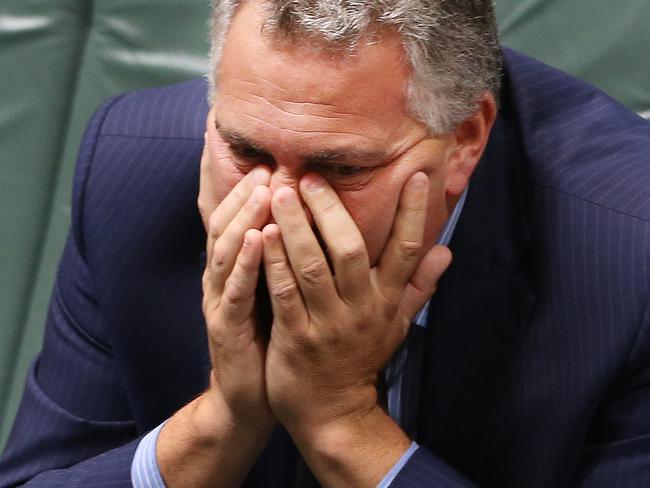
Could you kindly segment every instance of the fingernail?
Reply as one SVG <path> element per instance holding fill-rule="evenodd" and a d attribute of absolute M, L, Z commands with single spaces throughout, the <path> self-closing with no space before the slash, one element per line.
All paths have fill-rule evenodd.
<path fill-rule="evenodd" d="M 414 182 L 413 183 L 413 187 L 418 190 L 420 190 L 424 189 L 425 185 L 427 184 L 427 180 L 426 176 L 422 173 L 418 173 L 418 175 L 422 175 L 423 176 L 418 176 L 416 177 Z"/>
<path fill-rule="evenodd" d="M 308 191 L 313 192 L 323 188 L 324 184 L 324 180 L 321 178 L 317 176 L 312 176 L 308 182 L 307 187 Z"/>
<path fill-rule="evenodd" d="M 281 190 L 279 198 L 280 203 L 284 206 L 287 207 L 293 206 L 297 201 L 294 191 L 289 188 L 285 189 L 286 190 Z"/>
<path fill-rule="evenodd" d="M 253 182 L 257 183 L 258 184 L 262 184 L 266 183 L 267 178 L 267 174 L 265 170 L 259 167 L 252 170 L 252 176 Z"/>
<path fill-rule="evenodd" d="M 277 230 L 277 224 L 267 224 L 264 229 L 263 231 L 264 235 L 265 238 L 268 242 L 273 243 L 277 241 L 279 236 L 279 232 Z"/>

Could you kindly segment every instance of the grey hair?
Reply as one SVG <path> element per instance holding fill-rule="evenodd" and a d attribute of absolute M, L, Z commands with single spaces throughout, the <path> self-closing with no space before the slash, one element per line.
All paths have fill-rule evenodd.
<path fill-rule="evenodd" d="M 262 0 L 269 11 L 263 31 L 285 38 L 308 38 L 316 44 L 340 51 L 353 50 L 361 39 L 387 28 L 398 33 L 412 69 L 411 77 L 406 88 L 407 108 L 410 114 L 426 124 L 434 134 L 447 133 L 476 112 L 483 92 L 490 91 L 498 101 L 501 72 L 501 54 L 491 0 Z M 211 34 L 211 69 L 208 77 L 211 88 L 210 100 L 213 99 L 218 67 L 228 26 L 242 0 L 213 0 L 213 10 Z"/>

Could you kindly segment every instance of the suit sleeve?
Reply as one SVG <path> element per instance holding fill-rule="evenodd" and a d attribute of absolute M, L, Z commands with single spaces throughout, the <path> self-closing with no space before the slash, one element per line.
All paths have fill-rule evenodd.
<path fill-rule="evenodd" d="M 119 377 L 116 373 L 109 343 L 93 293 L 92 278 L 84 258 L 81 218 L 85 182 L 91 166 L 98 134 L 106 114 L 117 99 L 112 99 L 95 113 L 86 131 L 78 159 L 74 186 L 72 227 L 59 267 L 50 303 L 42 351 L 30 367 L 22 400 L 10 437 L 0 462 L 0 487 L 18 486 L 113 487 L 131 487 L 130 473 L 131 462 L 139 441 L 138 434 Z"/>
<path fill-rule="evenodd" d="M 650 479 L 650 303 L 646 308 L 643 322 L 639 330 L 636 342 L 629 355 L 627 363 L 620 373 L 618 379 L 602 401 L 592 420 L 577 467 L 576 478 L 564 480 L 568 485 L 583 488 L 634 487 L 647 486 Z M 396 477 L 390 487 L 397 488 L 469 487 L 474 485 L 424 447 L 419 447 Z"/>
<path fill-rule="evenodd" d="M 609 391 L 596 414 L 587 438 L 580 465 L 580 470 L 575 485 L 586 488 L 625 487 L 649 486 L 650 480 L 650 304 L 646 308 L 644 322 L 638 334 L 637 341 L 620 376 L 621 380 Z"/>

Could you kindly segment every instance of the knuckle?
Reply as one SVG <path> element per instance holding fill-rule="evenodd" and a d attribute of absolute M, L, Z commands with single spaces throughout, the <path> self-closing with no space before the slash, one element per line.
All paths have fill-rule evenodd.
<path fill-rule="evenodd" d="M 288 234 L 294 234 L 299 235 L 303 229 L 305 227 L 304 226 L 303 222 L 299 221 L 293 221 L 289 223 L 288 222 L 287 228 Z"/>
<path fill-rule="evenodd" d="M 216 334 L 212 334 L 210 337 L 210 343 L 212 347 L 212 349 L 216 352 L 221 351 L 225 348 L 226 344 L 226 341 L 221 336 Z"/>
<path fill-rule="evenodd" d="M 201 279 L 202 288 L 204 291 L 204 300 L 205 298 L 205 291 L 209 290 L 211 287 L 211 277 L 209 271 L 210 270 L 206 268 L 202 275 L 202 281 Z"/>
<path fill-rule="evenodd" d="M 219 215 L 218 208 L 209 216 L 208 223 L 209 228 L 208 230 L 212 238 L 217 239 L 220 235 L 222 231 L 222 228 Z"/>
<path fill-rule="evenodd" d="M 207 221 L 209 220 L 209 209 L 207 204 L 200 194 L 197 199 L 197 207 L 201 216 Z"/>
<path fill-rule="evenodd" d="M 241 181 L 232 189 L 230 194 L 231 198 L 231 203 L 240 207 L 248 199 L 251 190 L 246 183 L 248 182 L 245 179 Z"/>
<path fill-rule="evenodd" d="M 224 293 L 226 300 L 231 304 L 236 305 L 240 304 L 250 298 L 252 294 L 248 291 L 239 283 L 235 279 L 229 278 L 226 282 Z"/>
<path fill-rule="evenodd" d="M 278 253 L 275 254 L 265 255 L 265 259 L 270 265 L 274 273 L 275 274 L 283 272 L 284 268 L 285 258 L 282 254 Z"/>
<path fill-rule="evenodd" d="M 338 203 L 336 200 L 329 198 L 327 200 L 322 203 L 319 211 L 323 214 L 326 215 L 331 215 L 335 213 L 338 207 L 337 203 Z"/>
<path fill-rule="evenodd" d="M 297 286 L 295 282 L 291 281 L 285 281 L 274 284 L 269 291 L 271 296 L 278 302 L 282 304 L 289 302 L 293 300 L 297 293 Z"/>
<path fill-rule="evenodd" d="M 206 321 L 206 325 L 209 331 L 215 329 L 214 321 L 213 319 L 219 307 L 219 300 L 208 296 L 204 295 L 202 299 L 202 310 Z"/>
<path fill-rule="evenodd" d="M 416 214 L 420 214 L 424 213 L 426 208 L 425 204 L 423 200 L 418 199 L 418 200 L 409 203 L 405 205 L 405 210 L 409 213 Z"/>
<path fill-rule="evenodd" d="M 237 267 L 241 269 L 239 269 L 239 273 L 243 275 L 246 280 L 253 277 L 257 277 L 257 271 L 255 263 L 250 257 L 245 257 L 240 255 L 237 261 Z"/>
<path fill-rule="evenodd" d="M 411 262 L 416 260 L 419 256 L 422 249 L 422 243 L 419 241 L 405 240 L 399 242 L 398 246 L 400 255 L 406 262 Z"/>
<path fill-rule="evenodd" d="M 353 263 L 358 261 L 364 258 L 365 254 L 365 245 L 361 242 L 354 242 L 348 244 L 340 250 L 337 254 L 337 258 L 343 263 Z"/>
<path fill-rule="evenodd" d="M 329 269 L 325 261 L 320 259 L 313 259 L 305 265 L 300 269 L 300 275 L 304 278 L 306 282 L 311 283 L 320 283 L 329 271 Z"/>
<path fill-rule="evenodd" d="M 210 265 L 213 270 L 217 271 L 222 270 L 226 263 L 226 254 L 223 248 L 221 244 L 220 246 L 221 241 L 217 241 L 214 247 L 212 255 L 212 259 Z"/>

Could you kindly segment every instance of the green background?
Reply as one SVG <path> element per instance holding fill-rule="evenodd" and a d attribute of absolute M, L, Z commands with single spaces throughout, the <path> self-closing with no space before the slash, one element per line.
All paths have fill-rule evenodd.
<path fill-rule="evenodd" d="M 4 445 L 21 395 L 27 366 L 40 348 L 47 305 L 57 263 L 69 226 L 71 181 L 80 138 L 92 111 L 108 96 L 134 89 L 171 83 L 203 75 L 207 69 L 209 0 L 2 0 L 0 4 L 0 399 L 0 447 Z M 503 43 L 592 82 L 647 118 L 650 114 L 650 32 L 646 25 L 650 15 L 650 2 L 643 0 L 616 2 L 608 0 L 496 0 L 497 14 Z"/>

